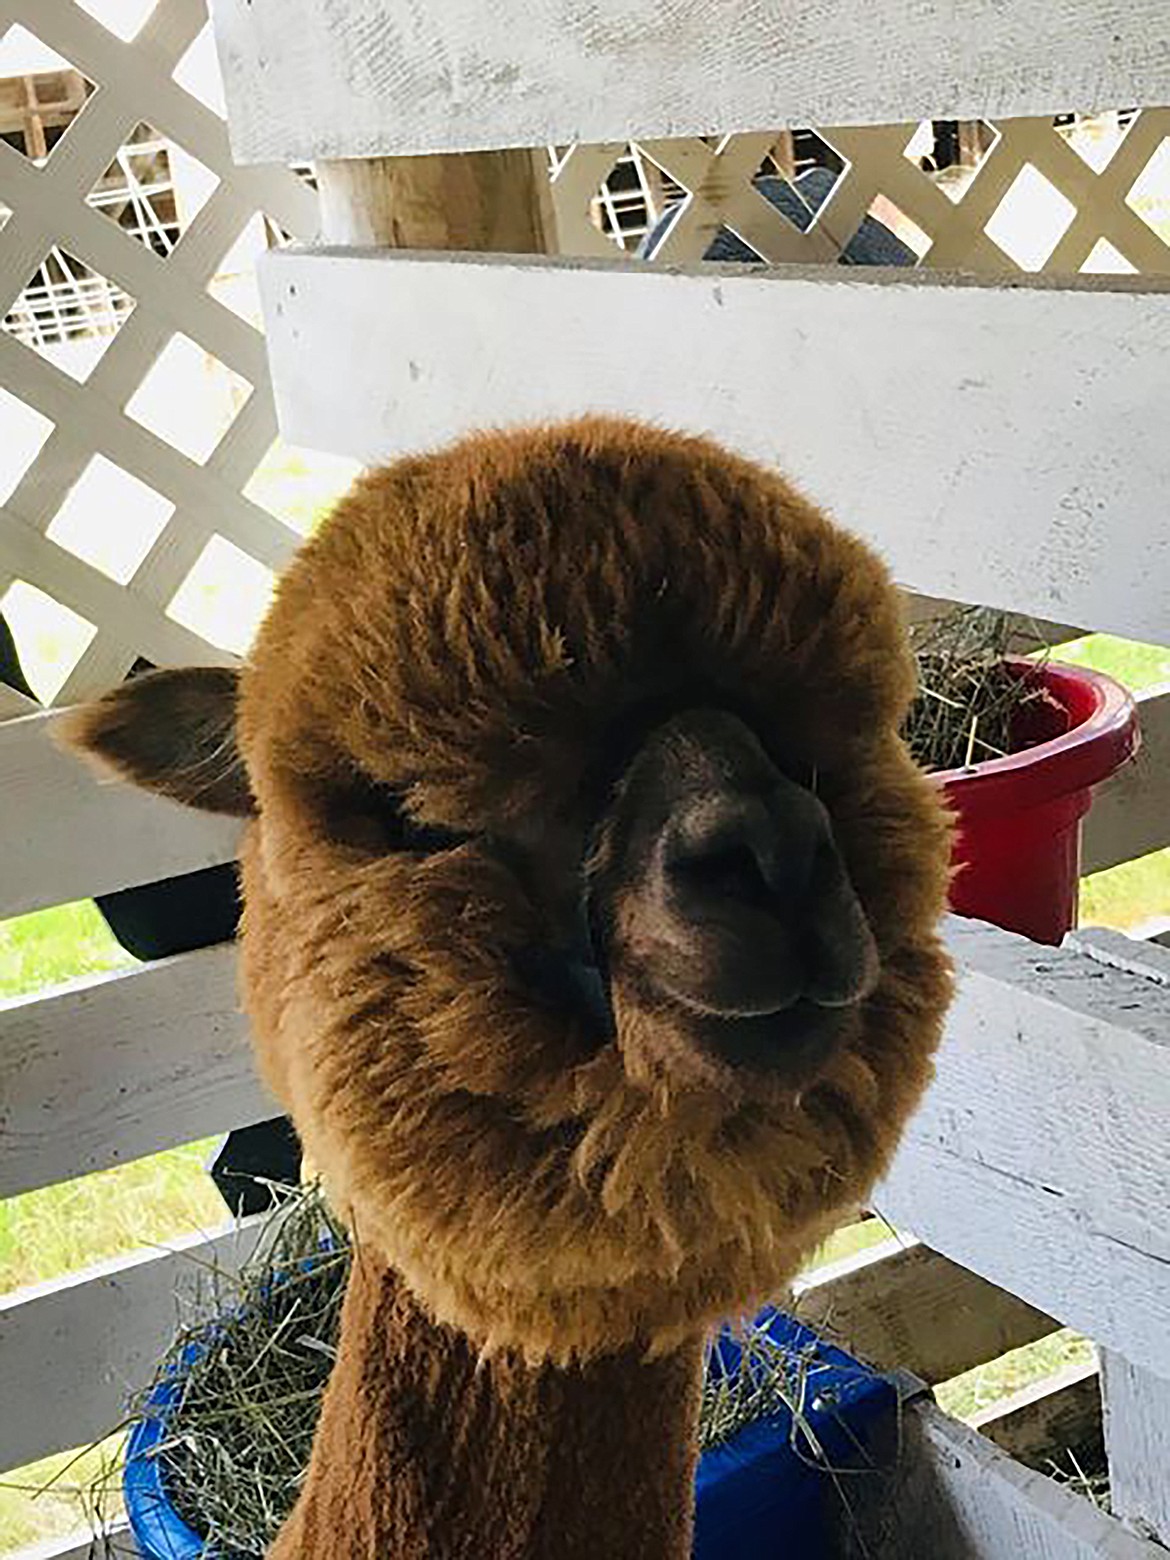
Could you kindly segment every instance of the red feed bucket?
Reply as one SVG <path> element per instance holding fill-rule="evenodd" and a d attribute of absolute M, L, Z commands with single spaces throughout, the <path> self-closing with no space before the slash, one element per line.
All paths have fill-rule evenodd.
<path fill-rule="evenodd" d="M 983 919 L 1042 943 L 1057 944 L 1076 923 L 1082 818 L 1090 807 L 1092 786 L 1111 775 L 1133 757 L 1140 743 L 1136 705 L 1131 695 L 1110 677 L 1079 668 L 1048 662 L 1039 673 L 1049 698 L 1025 706 L 1016 738 L 1020 751 L 964 769 L 941 771 L 936 776 L 958 817 L 954 860 L 959 869 L 951 887 L 951 906 L 958 914 Z M 1020 662 L 1021 670 L 1034 671 L 1030 663 Z"/>

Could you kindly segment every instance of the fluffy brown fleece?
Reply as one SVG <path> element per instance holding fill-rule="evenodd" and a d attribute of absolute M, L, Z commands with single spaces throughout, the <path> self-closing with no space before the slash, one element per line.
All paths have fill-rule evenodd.
<path fill-rule="evenodd" d="M 683 1560 L 689 1551 L 695 1454 L 693 1427 L 698 1415 L 699 1342 L 650 1364 L 621 1352 L 580 1367 L 528 1366 L 504 1354 L 482 1363 L 464 1335 L 430 1321 L 398 1277 L 359 1249 L 347 1291 L 338 1359 L 332 1373 L 303 1494 L 268 1555 L 277 1560 L 566 1560 Z"/>
<path fill-rule="evenodd" d="M 339 1204 L 437 1319 L 461 1329 L 477 1348 L 563 1363 L 633 1346 L 662 1352 L 721 1317 L 775 1294 L 822 1232 L 867 1194 L 928 1078 L 950 983 L 935 929 L 946 887 L 947 825 L 933 787 L 914 767 L 897 735 L 915 681 L 890 580 L 869 550 L 831 524 L 782 479 L 707 442 L 602 419 L 562 427 L 482 436 L 365 476 L 287 571 L 241 683 L 238 736 L 259 815 L 245 842 L 244 986 L 262 1065 Z M 540 857 L 561 840 L 566 861 L 592 837 L 594 872 L 605 862 L 605 757 L 645 710 L 690 703 L 733 706 L 786 770 L 811 776 L 877 940 L 882 976 L 824 1070 L 798 1091 L 760 1074 L 703 1075 L 670 1065 L 672 1012 L 647 1005 L 613 959 L 616 1039 L 592 1032 L 581 1014 L 536 1003 L 515 971 L 514 953 L 561 934 L 567 877 Z M 467 844 L 427 855 L 371 849 L 371 820 L 393 792 L 420 822 L 470 835 Z"/>

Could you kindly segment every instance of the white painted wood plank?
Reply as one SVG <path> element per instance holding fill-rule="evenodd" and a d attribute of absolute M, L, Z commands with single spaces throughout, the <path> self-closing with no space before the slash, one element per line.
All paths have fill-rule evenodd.
<path fill-rule="evenodd" d="M 1095 792 L 1092 808 L 1083 825 L 1082 871 L 1087 874 L 1103 870 L 1170 845 L 1170 689 L 1160 688 L 1143 693 L 1139 699 L 1143 746 L 1136 760 Z"/>
<path fill-rule="evenodd" d="M 932 1402 L 914 1402 L 905 1408 L 899 1474 L 892 1497 L 884 1502 L 881 1514 L 869 1513 L 871 1552 L 892 1560 L 1071 1560 L 1165 1560 L 1165 1550 L 1127 1532 L 1123 1525 L 1071 1489 L 1017 1463 L 977 1431 L 948 1417 Z"/>
<path fill-rule="evenodd" d="M 0 1389 L 6 1409 L 0 1423 L 0 1470 L 23 1465 L 58 1451 L 89 1444 L 110 1434 L 121 1424 L 131 1399 L 146 1387 L 180 1326 L 234 1302 L 232 1278 L 253 1250 L 262 1220 L 255 1219 L 206 1235 L 198 1233 L 171 1241 L 166 1249 L 139 1250 L 67 1277 L 28 1287 L 0 1297 Z"/>
<path fill-rule="evenodd" d="M 1105 1437 L 1110 1476 L 1111 1505 L 1114 1512 L 1144 1535 L 1170 1545 L 1170 1380 L 1153 1376 L 1116 1353 L 1105 1350 L 1101 1362 Z"/>
<path fill-rule="evenodd" d="M 884 1370 L 906 1370 L 931 1386 L 1051 1333 L 1059 1326 L 1052 1318 L 918 1242 L 894 1239 L 807 1275 L 794 1288 L 794 1312 L 854 1354 Z"/>
<path fill-rule="evenodd" d="M 1165 1124 L 1170 1108 L 1170 986 L 1105 964 L 1073 948 L 1045 949 L 982 923 L 950 919 L 947 937 L 962 974 L 932 1084 L 872 1205 L 885 1217 L 960 1263 L 1163 1377 L 1170 1378 L 1170 1229 L 1165 1212 L 1170 1156 Z"/>
<path fill-rule="evenodd" d="M 66 1538 L 45 1540 L 6 1554 L 5 1560 L 139 1560 L 141 1553 L 134 1541 L 127 1526 L 119 1524 L 112 1527 L 98 1540 L 89 1534 L 80 1531 Z"/>
<path fill-rule="evenodd" d="M 81 983 L 43 998 L 18 999 L 0 1003 L 0 1198 L 109 1167 L 179 1143 L 246 1124 L 274 1113 L 273 1104 L 254 1074 L 236 994 L 234 945 L 221 945 Z"/>
<path fill-rule="evenodd" d="M 39 708 L 35 700 L 4 684 L 0 684 L 0 723 L 13 719 L 36 713 Z"/>
<path fill-rule="evenodd" d="M 1043 113 L 1170 101 L 1170 65 L 1163 9 L 1153 0 L 1118 7 L 1101 0 L 972 0 L 960 9 L 939 0 L 883 0 L 859 8 L 849 0 L 569 0 L 503 0 L 488 8 L 472 0 L 448 0 L 403 11 L 372 0 L 322 6 L 318 0 L 212 0 L 236 154 L 245 161 L 444 151 L 781 127 Z"/>
<path fill-rule="evenodd" d="M 1022 285 L 852 268 L 699 268 L 675 272 L 628 264 L 328 251 L 270 254 L 261 265 L 274 384 L 285 438 L 372 461 L 434 445 L 472 428 L 554 419 L 592 411 L 631 415 L 714 435 L 749 455 L 777 464 L 817 500 L 886 554 L 900 583 L 927 594 L 994 605 L 1158 642 L 1170 640 L 1170 529 L 1164 522 L 1165 493 L 1170 490 L 1170 445 L 1163 436 L 1170 414 L 1170 279 L 1097 277 L 1059 286 L 1035 278 Z"/>
<path fill-rule="evenodd" d="M 190 871 L 234 859 L 240 821 L 203 814 L 113 780 L 100 780 L 86 764 L 61 748 L 52 736 L 61 714 L 56 711 L 0 723 L 0 793 L 4 800 L 4 827 L 0 837 L 0 918 Z"/>

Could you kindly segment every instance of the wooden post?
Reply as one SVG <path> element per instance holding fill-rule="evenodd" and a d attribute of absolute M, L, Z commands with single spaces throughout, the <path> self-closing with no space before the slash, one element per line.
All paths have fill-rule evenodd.
<path fill-rule="evenodd" d="M 320 162 L 316 169 L 321 199 L 322 237 L 331 244 L 431 250 L 467 250 L 524 254 L 552 252 L 556 249 L 555 226 L 545 151 L 518 150 L 388 158 L 362 158 Z"/>
<path fill-rule="evenodd" d="M 1170 1544 L 1170 1381 L 1134 1365 L 1112 1350 L 1100 1349 L 1105 1441 L 1110 1475 L 1111 1510 L 1144 1536 Z"/>

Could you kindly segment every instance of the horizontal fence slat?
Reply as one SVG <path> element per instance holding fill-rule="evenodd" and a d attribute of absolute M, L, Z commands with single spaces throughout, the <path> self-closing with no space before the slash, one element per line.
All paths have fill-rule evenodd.
<path fill-rule="evenodd" d="M 191 1139 L 237 1127 L 272 1114 L 274 1107 L 254 1073 L 236 993 L 234 944 L 189 953 L 83 983 L 48 996 L 0 1003 L 0 1198 L 112 1166 Z"/>
<path fill-rule="evenodd" d="M 1101 0 L 1015 0 L 1011 6 L 975 0 L 959 9 L 940 0 L 883 0 L 860 7 L 848 0 L 695 3 L 691 0 L 603 0 L 593 3 L 446 0 L 410 11 L 408 22 L 376 3 L 322 6 L 318 0 L 214 0 L 214 12 L 235 150 L 241 161 L 273 161 L 623 139 L 628 135 L 673 136 L 776 127 L 1032 114 L 1170 101 L 1170 70 L 1164 40 L 1164 14 L 1155 0 L 1118 7 Z"/>
<path fill-rule="evenodd" d="M 1017 1462 L 974 1429 L 948 1417 L 932 1402 L 911 1402 L 904 1411 L 899 1465 L 892 1492 L 877 1511 L 862 1512 L 862 1527 L 873 1553 L 889 1560 L 1039 1560 L 1165 1560 L 1165 1550 L 1134 1535 L 1081 1494 Z"/>
<path fill-rule="evenodd" d="M 1136 760 L 1098 790 L 1084 825 L 1082 870 L 1085 874 L 1100 871 L 1170 845 L 1170 689 L 1159 688 L 1139 696 L 1143 746 Z"/>
<path fill-rule="evenodd" d="M 181 1323 L 215 1312 L 217 1275 L 224 1304 L 232 1300 L 231 1278 L 253 1250 L 261 1221 L 249 1220 L 208 1235 L 196 1234 L 169 1241 L 167 1250 L 137 1251 L 83 1272 L 21 1290 L 0 1299 L 0 1388 L 6 1409 L 0 1421 L 0 1470 L 16 1467 L 64 1449 L 96 1442 L 119 1428 L 132 1398 L 147 1386 Z"/>
<path fill-rule="evenodd" d="M 127 1526 L 117 1523 L 98 1539 L 81 1531 L 65 1538 L 46 1540 L 6 1554 L 4 1560 L 140 1560 L 141 1554 Z"/>
<path fill-rule="evenodd" d="M 1170 1377 L 1170 1228 L 1164 1214 L 1170 1155 L 1165 1125 L 1170 1109 L 1170 986 L 1076 948 L 1048 949 L 980 923 L 950 918 L 947 935 L 962 975 L 931 1087 L 908 1128 L 892 1168 L 871 1201 L 884 1217 L 976 1272 L 1163 1377 Z"/>
<path fill-rule="evenodd" d="M 884 1370 L 904 1369 L 933 1386 L 1055 1331 L 1057 1321 L 924 1245 L 893 1240 L 808 1275 L 795 1289 L 796 1313 L 843 1344 L 849 1351 Z"/>
<path fill-rule="evenodd" d="M 4 800 L 4 825 L 0 840 L 0 918 L 191 871 L 234 859 L 240 821 L 197 812 L 112 779 L 99 781 L 82 761 L 60 748 L 52 736 L 61 712 L 46 712 L 0 723 L 0 793 Z"/>
<path fill-rule="evenodd" d="M 637 264 L 322 250 L 271 254 L 261 263 L 273 376 L 284 437 L 371 461 L 433 445 L 476 426 L 543 421 L 594 411 L 630 415 L 715 436 L 786 471 L 805 491 L 879 548 L 904 586 L 925 594 L 970 601 L 1157 642 L 1170 641 L 1170 531 L 1162 519 L 1170 478 L 1170 389 L 1164 367 L 1170 344 L 1170 279 L 1094 277 L 1056 286 L 1044 278 L 1004 282 L 837 267 L 657 269 Z"/>

